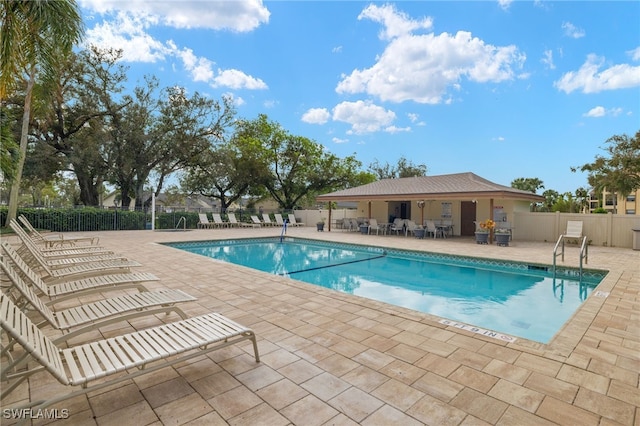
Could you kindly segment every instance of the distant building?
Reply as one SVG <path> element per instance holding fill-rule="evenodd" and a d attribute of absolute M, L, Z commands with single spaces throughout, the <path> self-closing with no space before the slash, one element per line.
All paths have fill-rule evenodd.
<path fill-rule="evenodd" d="M 589 207 L 589 212 L 593 213 L 595 209 L 601 207 L 610 212 L 614 212 L 614 209 L 617 209 L 617 214 L 640 215 L 640 189 L 639 189 L 624 197 L 604 190 L 601 194 L 592 193 L 590 194 Z"/>

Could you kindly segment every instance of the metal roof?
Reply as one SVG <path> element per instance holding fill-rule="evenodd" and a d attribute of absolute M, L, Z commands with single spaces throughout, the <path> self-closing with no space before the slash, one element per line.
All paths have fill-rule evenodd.
<path fill-rule="evenodd" d="M 503 198 L 532 201 L 536 202 L 543 201 L 544 197 L 533 193 L 494 183 L 471 172 L 463 173 L 391 179 L 384 179 L 364 185 L 318 196 L 317 201 L 356 200 L 383 200 L 396 201 L 423 199 L 458 199 Z"/>

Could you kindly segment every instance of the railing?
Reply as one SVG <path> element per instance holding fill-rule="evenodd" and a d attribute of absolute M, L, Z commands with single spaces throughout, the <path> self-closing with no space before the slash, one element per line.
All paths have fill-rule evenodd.
<path fill-rule="evenodd" d="M 280 242 L 284 241 L 283 240 L 283 238 L 286 233 L 287 226 L 288 220 L 289 219 L 284 219 L 281 233 L 280 238 Z"/>
<path fill-rule="evenodd" d="M 181 222 L 183 223 L 183 230 L 187 231 L 186 230 L 186 217 L 184 216 L 182 216 L 179 220 L 177 224 L 176 225 L 175 229 L 179 229 L 177 228 L 179 227 Z"/>
<path fill-rule="evenodd" d="M 562 261 L 564 262 L 565 243 L 564 241 L 566 237 L 565 235 L 560 235 L 557 242 L 554 247 L 553 254 L 553 274 L 555 279 L 556 269 L 556 260 L 558 256 L 562 257 Z M 589 263 L 588 262 L 588 248 L 587 237 L 583 235 L 580 249 L 579 270 L 579 274 L 580 278 L 582 277 L 583 267 L 583 259 L 585 264 Z M 558 248 L 562 248 L 559 254 L 558 252 Z M 568 237 L 569 239 L 576 239 L 573 237 Z"/>

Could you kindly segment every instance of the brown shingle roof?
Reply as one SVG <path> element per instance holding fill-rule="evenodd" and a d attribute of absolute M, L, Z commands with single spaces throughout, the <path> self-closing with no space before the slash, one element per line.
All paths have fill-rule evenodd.
<path fill-rule="evenodd" d="M 464 173 L 391 179 L 384 179 L 364 185 L 318 196 L 317 201 L 354 200 L 393 200 L 426 199 L 504 198 L 537 201 L 543 201 L 544 197 L 525 191 L 494 183 L 470 172 Z"/>

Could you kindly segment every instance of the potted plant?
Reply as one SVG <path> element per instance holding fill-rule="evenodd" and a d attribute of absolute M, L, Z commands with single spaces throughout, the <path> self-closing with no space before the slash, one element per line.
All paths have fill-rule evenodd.
<path fill-rule="evenodd" d="M 508 246 L 511 235 L 509 229 L 501 228 L 496 228 L 494 232 L 495 240 L 497 245 L 500 246 Z"/>
<path fill-rule="evenodd" d="M 324 230 L 325 218 L 322 218 L 316 223 L 317 227 L 317 231 L 319 232 Z"/>
<path fill-rule="evenodd" d="M 476 244 L 488 244 L 491 231 L 495 228 L 495 222 L 491 218 L 479 223 L 479 229 L 477 229 L 475 233 L 476 239 Z"/>

